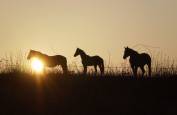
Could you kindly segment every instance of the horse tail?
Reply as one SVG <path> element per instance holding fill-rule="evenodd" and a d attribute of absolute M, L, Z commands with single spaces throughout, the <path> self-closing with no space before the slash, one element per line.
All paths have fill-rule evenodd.
<path fill-rule="evenodd" d="M 102 60 L 100 68 L 101 70 L 101 74 L 104 74 L 104 61 Z"/>
<path fill-rule="evenodd" d="M 151 67 L 151 57 L 150 60 L 148 64 L 149 76 L 150 78 L 151 76 L 151 72 L 152 74 Z"/>
<path fill-rule="evenodd" d="M 68 71 L 67 60 L 68 59 L 64 58 L 64 63 L 62 65 L 63 73 L 66 74 L 67 74 Z"/>
<path fill-rule="evenodd" d="M 151 77 L 151 63 L 148 64 L 149 73 L 149 77 Z"/>

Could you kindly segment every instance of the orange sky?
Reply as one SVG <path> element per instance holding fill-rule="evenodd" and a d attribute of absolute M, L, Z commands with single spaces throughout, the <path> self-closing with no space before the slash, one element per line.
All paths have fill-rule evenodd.
<path fill-rule="evenodd" d="M 4 54 L 6 52 L 15 52 L 20 50 L 27 53 L 29 49 L 33 49 L 41 51 L 50 55 L 59 54 L 64 55 L 69 58 L 69 62 L 79 61 L 79 58 L 73 58 L 73 55 L 77 47 L 81 48 L 91 55 L 95 55 L 96 54 L 102 56 L 107 62 L 110 54 L 112 63 L 118 64 L 123 61 L 122 56 L 124 46 L 134 46 L 137 44 L 143 44 L 160 47 L 160 49 L 149 47 L 153 53 L 162 50 L 166 54 L 172 57 L 177 57 L 177 53 L 172 54 L 177 48 L 177 1 L 175 0 L 0 0 L 0 16 L 1 14 L 0 23 L 0 54 Z M 141 51 L 146 51 L 148 50 L 141 46 Z"/>

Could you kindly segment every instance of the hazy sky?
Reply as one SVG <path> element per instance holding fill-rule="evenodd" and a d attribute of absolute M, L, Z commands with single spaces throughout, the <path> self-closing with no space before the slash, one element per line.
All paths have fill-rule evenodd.
<path fill-rule="evenodd" d="M 79 58 L 73 58 L 73 55 L 77 47 L 81 48 L 91 55 L 97 54 L 101 56 L 107 61 L 110 53 L 111 59 L 113 63 L 119 63 L 123 61 L 122 56 L 124 46 L 129 46 L 131 47 L 137 44 L 142 44 L 160 47 L 167 55 L 177 57 L 176 49 L 177 51 L 177 0 L 0 0 L 0 54 L 4 54 L 4 52 L 14 52 L 20 50 L 27 53 L 29 49 L 35 49 L 51 55 L 58 54 L 65 55 L 70 62 L 79 60 Z M 150 48 L 153 52 L 157 48 Z"/>

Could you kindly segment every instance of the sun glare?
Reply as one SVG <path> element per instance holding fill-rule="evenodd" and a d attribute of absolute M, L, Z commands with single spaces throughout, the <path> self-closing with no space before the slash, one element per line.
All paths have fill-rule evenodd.
<path fill-rule="evenodd" d="M 34 71 L 39 73 L 43 71 L 44 67 L 44 66 L 43 62 L 39 59 L 37 58 L 33 58 L 31 61 L 31 66 Z"/>

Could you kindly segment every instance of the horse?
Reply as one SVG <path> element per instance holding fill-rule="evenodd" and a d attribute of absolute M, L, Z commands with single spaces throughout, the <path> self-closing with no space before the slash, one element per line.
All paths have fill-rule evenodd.
<path fill-rule="evenodd" d="M 85 75 L 87 72 L 87 66 L 94 66 L 96 74 L 97 72 L 97 66 L 98 66 L 101 72 L 102 75 L 104 72 L 104 61 L 101 57 L 97 56 L 91 56 L 87 55 L 84 51 L 79 48 L 77 48 L 75 53 L 74 56 L 75 57 L 79 55 L 80 55 L 81 59 L 82 59 L 82 63 L 84 68 L 84 71 L 83 71 Z"/>
<path fill-rule="evenodd" d="M 62 67 L 63 71 L 63 73 L 67 73 L 68 69 L 67 65 L 67 61 L 66 57 L 65 57 L 61 55 L 49 56 L 38 51 L 32 50 L 31 49 L 27 57 L 28 61 L 29 60 L 34 57 L 38 58 L 43 62 L 45 67 L 55 67 L 59 65 Z"/>
<path fill-rule="evenodd" d="M 127 59 L 125 58 L 130 57 L 129 61 L 132 69 L 133 71 L 134 76 L 136 77 L 137 75 L 137 68 L 138 70 L 139 66 L 142 71 L 142 77 L 144 76 L 145 72 L 144 66 L 147 65 L 148 67 L 149 73 L 148 71 L 149 75 L 150 78 L 151 74 L 151 59 L 150 55 L 146 53 L 142 53 L 140 54 L 136 51 L 130 48 L 126 47 L 125 47 L 123 59 Z"/>

